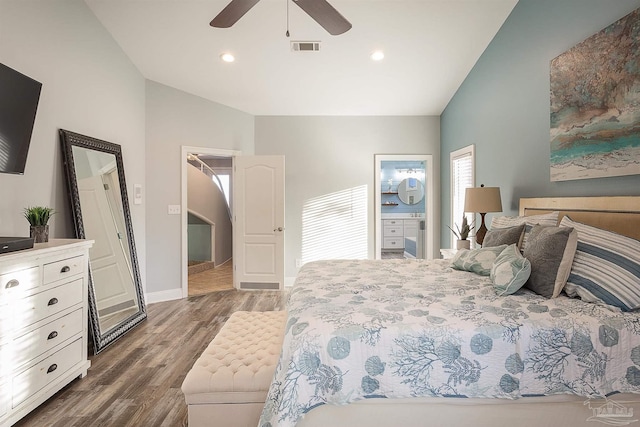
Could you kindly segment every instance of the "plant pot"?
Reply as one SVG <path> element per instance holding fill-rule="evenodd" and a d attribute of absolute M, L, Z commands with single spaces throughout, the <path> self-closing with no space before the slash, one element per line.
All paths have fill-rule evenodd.
<path fill-rule="evenodd" d="M 41 226 L 30 226 L 30 237 L 34 239 L 34 243 L 43 243 L 48 242 L 49 238 L 49 225 L 45 225 Z"/>
<path fill-rule="evenodd" d="M 470 249 L 470 241 L 468 240 L 457 240 L 456 243 L 456 249 Z"/>

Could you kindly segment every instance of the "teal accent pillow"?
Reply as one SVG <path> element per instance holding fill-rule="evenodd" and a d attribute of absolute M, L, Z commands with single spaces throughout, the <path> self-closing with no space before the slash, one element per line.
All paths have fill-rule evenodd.
<path fill-rule="evenodd" d="M 529 277 L 531 273 L 531 264 L 528 259 L 524 258 L 521 254 L 516 244 L 511 244 L 504 249 L 497 257 L 491 269 L 490 277 L 497 295 L 501 296 L 513 294 L 522 287 Z"/>
<path fill-rule="evenodd" d="M 490 247 L 470 250 L 462 249 L 457 252 L 452 261 L 451 267 L 458 270 L 473 272 L 480 275 L 489 276 L 494 262 L 499 254 L 508 246 L 506 245 L 499 245 L 501 246 Z"/>

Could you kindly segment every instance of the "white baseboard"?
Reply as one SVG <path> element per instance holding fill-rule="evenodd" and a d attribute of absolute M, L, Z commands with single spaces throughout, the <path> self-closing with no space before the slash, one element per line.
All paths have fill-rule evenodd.
<path fill-rule="evenodd" d="M 296 278 L 296 276 L 292 276 L 294 277 L 285 277 L 284 282 L 284 286 L 285 288 L 289 288 L 293 286 Z"/>
<path fill-rule="evenodd" d="M 164 291 L 153 292 L 145 294 L 145 303 L 150 304 L 161 302 L 182 299 L 182 288 L 173 289 Z"/>

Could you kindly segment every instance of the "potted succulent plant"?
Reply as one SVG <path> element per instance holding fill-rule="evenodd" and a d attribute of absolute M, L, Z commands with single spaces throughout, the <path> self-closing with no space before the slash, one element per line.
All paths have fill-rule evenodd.
<path fill-rule="evenodd" d="M 464 249 L 462 248 L 469 249 L 470 247 L 470 241 L 466 239 L 468 238 L 470 233 L 473 229 L 473 225 L 469 225 L 466 216 L 463 215 L 462 222 L 460 227 L 455 223 L 456 230 L 453 230 L 451 227 L 447 226 L 453 233 L 457 238 L 456 249 Z"/>
<path fill-rule="evenodd" d="M 49 228 L 48 222 L 51 216 L 55 213 L 52 208 L 39 206 L 29 207 L 24 209 L 24 216 L 30 224 L 30 237 L 33 238 L 35 243 L 41 243 L 48 242 Z"/>

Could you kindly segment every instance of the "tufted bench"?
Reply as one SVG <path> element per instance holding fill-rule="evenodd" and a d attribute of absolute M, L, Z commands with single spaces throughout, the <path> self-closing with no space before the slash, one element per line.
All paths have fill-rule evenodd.
<path fill-rule="evenodd" d="M 282 311 L 262 312 L 241 312 L 234 312 L 188 373 L 182 385 L 182 389 L 188 408 L 188 419 L 190 427 L 204 426 L 229 427 L 257 426 L 280 353 L 284 335 L 286 312 Z"/>

